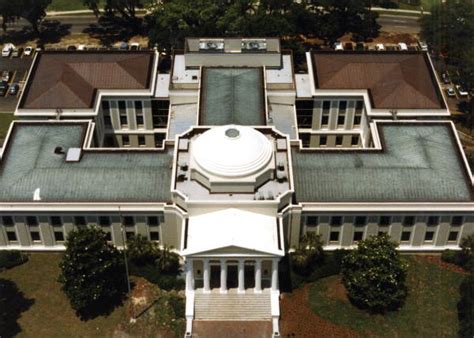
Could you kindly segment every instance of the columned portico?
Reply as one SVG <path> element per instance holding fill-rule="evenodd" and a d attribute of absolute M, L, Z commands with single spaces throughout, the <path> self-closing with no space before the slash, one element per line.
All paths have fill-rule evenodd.
<path fill-rule="evenodd" d="M 226 261 L 225 259 L 221 259 L 220 262 L 221 271 L 220 278 L 220 292 L 223 293 L 227 293 L 227 268 Z"/>
<path fill-rule="evenodd" d="M 239 259 L 238 266 L 238 293 L 244 293 L 245 291 L 245 276 L 244 265 L 244 261 L 243 259 Z"/>

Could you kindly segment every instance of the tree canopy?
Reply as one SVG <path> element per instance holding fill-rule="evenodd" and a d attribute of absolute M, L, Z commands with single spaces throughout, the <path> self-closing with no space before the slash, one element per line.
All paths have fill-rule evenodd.
<path fill-rule="evenodd" d="M 27 20 L 31 25 L 35 33 L 39 33 L 39 27 L 42 21 L 46 15 L 46 9 L 53 0 L 20 0 L 16 1 L 8 0 L 0 0 L 0 14 L 3 20 L 2 25 L 3 30 L 6 31 L 8 23 L 12 23 L 21 17 Z"/>

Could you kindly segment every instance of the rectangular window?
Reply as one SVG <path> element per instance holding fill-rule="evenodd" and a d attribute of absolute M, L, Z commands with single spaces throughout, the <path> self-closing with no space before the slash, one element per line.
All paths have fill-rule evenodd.
<path fill-rule="evenodd" d="M 387 226 L 391 224 L 391 217 L 389 216 L 380 216 L 379 221 L 379 226 Z"/>
<path fill-rule="evenodd" d="M 302 143 L 302 147 L 306 148 L 310 146 L 310 134 L 306 133 L 301 133 L 300 132 L 299 137 Z"/>
<path fill-rule="evenodd" d="M 323 135 L 321 135 L 320 138 L 320 143 L 319 141 L 320 146 L 326 146 L 327 144 L 327 136 Z"/>
<path fill-rule="evenodd" d="M 167 126 L 169 112 L 169 108 L 170 102 L 167 100 L 153 100 L 152 102 L 151 100 L 152 108 L 152 114 L 153 128 L 166 128 Z"/>
<path fill-rule="evenodd" d="M 123 225 L 126 226 L 133 226 L 135 225 L 135 221 L 133 216 L 123 216 Z"/>
<path fill-rule="evenodd" d="M 153 241 L 158 241 L 160 240 L 159 231 L 155 230 L 150 230 L 149 232 L 150 236 L 150 240 Z"/>
<path fill-rule="evenodd" d="M 314 101 L 312 100 L 297 100 L 295 104 L 296 108 L 297 119 L 298 127 L 301 128 L 312 128 L 313 108 Z"/>
<path fill-rule="evenodd" d="M 357 226 L 363 226 L 367 224 L 367 217 L 365 216 L 357 216 L 356 215 L 354 224 Z"/>
<path fill-rule="evenodd" d="M 354 126 L 359 126 L 361 123 L 361 115 L 355 115 L 354 118 Z"/>
<path fill-rule="evenodd" d="M 359 135 L 353 135 L 351 138 L 351 145 L 353 146 L 357 146 L 359 143 Z"/>
<path fill-rule="evenodd" d="M 155 147 L 159 148 L 162 147 L 165 139 L 166 134 L 162 133 L 156 133 L 158 134 L 154 134 L 154 139 Z"/>
<path fill-rule="evenodd" d="M 102 110 L 104 114 L 110 114 L 110 105 L 109 101 L 102 101 L 101 106 L 102 106 Z"/>
<path fill-rule="evenodd" d="M 345 123 L 345 115 L 341 115 L 341 113 L 339 113 L 337 121 L 338 127 L 344 127 Z"/>
<path fill-rule="evenodd" d="M 62 218 L 59 216 L 51 216 L 50 219 L 50 224 L 53 226 L 61 226 L 63 225 Z"/>
<path fill-rule="evenodd" d="M 361 241 L 363 238 L 363 231 L 354 231 L 353 237 L 353 241 L 356 242 Z"/>
<path fill-rule="evenodd" d="M 330 225 L 334 226 L 338 226 L 342 225 L 342 220 L 343 220 L 342 216 L 332 216 L 330 220 Z"/>
<path fill-rule="evenodd" d="M 131 240 L 135 235 L 135 231 L 133 230 L 126 230 L 125 233 L 126 240 Z"/>
<path fill-rule="evenodd" d="M 7 229 L 6 234 L 7 232 L 7 240 L 10 242 L 15 242 L 19 241 L 17 239 L 16 233 L 14 229 L 15 228 L 10 228 L 12 229 Z"/>
<path fill-rule="evenodd" d="M 427 225 L 430 226 L 435 226 L 439 225 L 440 219 L 440 217 L 438 216 L 429 216 L 427 221 Z"/>
<path fill-rule="evenodd" d="M 14 225 L 14 221 L 12 216 L 2 216 L 2 224 L 6 226 L 12 226 Z"/>
<path fill-rule="evenodd" d="M 403 225 L 406 226 L 413 226 L 415 223 L 415 216 L 405 216 L 403 220 Z"/>
<path fill-rule="evenodd" d="M 433 231 L 426 231 L 424 239 L 425 242 L 431 242 L 433 241 L 435 232 Z"/>
<path fill-rule="evenodd" d="M 307 216 L 306 219 L 306 225 L 310 227 L 314 227 L 318 225 L 318 216 Z"/>
<path fill-rule="evenodd" d="M 321 120 L 321 127 L 323 128 L 327 128 L 329 123 L 329 115 L 323 114 Z"/>
<path fill-rule="evenodd" d="M 335 145 L 338 146 L 342 146 L 343 142 L 343 136 L 339 135 L 338 135 L 336 137 Z"/>
<path fill-rule="evenodd" d="M 54 229 L 54 238 L 56 242 L 64 242 L 64 233 L 62 227 L 58 227 Z"/>
<path fill-rule="evenodd" d="M 122 140 L 123 146 L 130 146 L 130 139 L 128 135 L 122 135 Z"/>
<path fill-rule="evenodd" d="M 86 218 L 83 216 L 75 216 L 74 219 L 74 225 L 79 226 L 85 226 L 87 223 Z"/>
<path fill-rule="evenodd" d="M 147 224 L 150 226 L 159 226 L 159 218 L 156 216 L 149 216 L 147 220 Z"/>
<path fill-rule="evenodd" d="M 39 230 L 30 230 L 31 241 L 34 242 L 41 242 L 41 239 Z"/>
<path fill-rule="evenodd" d="M 401 238 L 401 242 L 409 242 L 411 237 L 411 231 L 402 231 Z"/>
<path fill-rule="evenodd" d="M 121 128 L 128 128 L 128 118 L 126 114 L 124 115 L 120 115 L 120 120 Z"/>
<path fill-rule="evenodd" d="M 454 226 L 461 226 L 463 223 L 463 216 L 453 216 L 451 220 L 451 225 Z"/>
<path fill-rule="evenodd" d="M 331 106 L 331 101 L 323 101 L 323 115 L 329 115 L 330 110 Z"/>
<path fill-rule="evenodd" d="M 145 146 L 146 144 L 145 136 L 141 135 L 139 135 L 138 138 L 138 145 L 141 146 Z"/>
<path fill-rule="evenodd" d="M 135 111 L 137 115 L 140 114 L 140 116 L 143 112 L 143 105 L 142 101 L 135 101 L 134 103 L 135 107 Z"/>
<path fill-rule="evenodd" d="M 459 232 L 457 231 L 450 231 L 448 237 L 448 242 L 457 242 L 458 238 L 458 236 Z"/>
<path fill-rule="evenodd" d="M 363 101 L 356 101 L 355 112 L 355 114 L 362 114 L 363 105 Z"/>
<path fill-rule="evenodd" d="M 106 128 L 112 128 L 112 124 L 110 115 L 104 115 L 104 124 Z"/>
<path fill-rule="evenodd" d="M 126 114 L 126 102 L 124 101 L 118 101 L 118 104 L 119 112 L 122 116 L 122 114 Z"/>
<path fill-rule="evenodd" d="M 346 112 L 347 106 L 347 101 L 339 101 L 339 114 L 343 114 L 343 116 Z"/>
<path fill-rule="evenodd" d="M 332 231 L 330 232 L 329 241 L 332 242 L 339 242 L 339 231 Z"/>
<path fill-rule="evenodd" d="M 99 225 L 102 226 L 110 226 L 111 224 L 111 220 L 109 216 L 99 216 L 98 221 Z"/>
<path fill-rule="evenodd" d="M 26 224 L 30 226 L 37 226 L 39 224 L 38 221 L 37 217 L 33 216 L 27 216 L 26 219 Z"/>
<path fill-rule="evenodd" d="M 137 115 L 136 118 L 137 128 L 144 128 L 144 119 L 143 115 Z"/>

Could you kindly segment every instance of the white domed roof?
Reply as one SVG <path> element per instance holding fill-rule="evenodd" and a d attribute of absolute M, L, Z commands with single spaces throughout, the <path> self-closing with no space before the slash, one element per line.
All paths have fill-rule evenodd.
<path fill-rule="evenodd" d="M 198 137 L 192 144 L 191 152 L 194 159 L 200 168 L 209 173 L 217 176 L 226 177 L 244 177 L 254 173 L 266 166 L 272 157 L 273 147 L 270 141 L 260 132 L 252 128 L 244 126 L 229 125 L 225 126 L 221 126 L 210 129 Z"/>

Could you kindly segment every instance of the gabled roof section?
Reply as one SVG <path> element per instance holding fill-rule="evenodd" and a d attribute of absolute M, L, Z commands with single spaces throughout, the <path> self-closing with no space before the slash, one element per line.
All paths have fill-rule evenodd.
<path fill-rule="evenodd" d="M 426 53 L 414 52 L 312 52 L 314 78 L 317 89 L 332 89 L 336 90 L 351 89 L 368 89 L 372 104 L 375 109 L 445 109 L 444 103 L 438 88 L 435 76 Z"/>
<path fill-rule="evenodd" d="M 53 52 L 47 51 L 38 54 L 20 104 L 20 109 L 85 109 L 92 108 L 95 100 L 95 96 L 98 89 L 113 89 L 132 90 L 149 89 L 151 85 L 151 79 L 154 55 L 154 51 L 122 52 Z"/>

